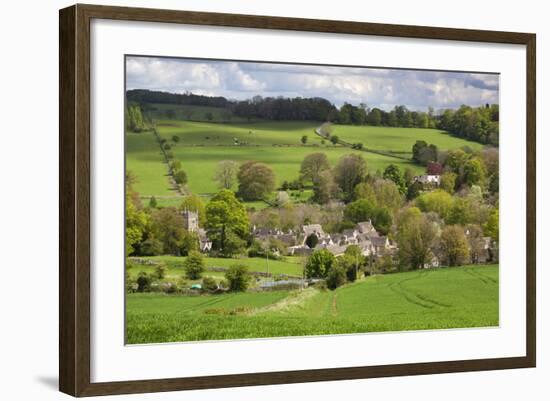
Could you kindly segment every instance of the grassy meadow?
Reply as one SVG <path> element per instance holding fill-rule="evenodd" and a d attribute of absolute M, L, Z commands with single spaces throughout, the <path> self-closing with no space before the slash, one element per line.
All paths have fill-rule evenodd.
<path fill-rule="evenodd" d="M 269 260 L 266 265 L 265 258 L 246 258 L 236 259 L 228 258 L 206 257 L 204 259 L 206 270 L 203 275 L 218 278 L 223 277 L 223 272 L 215 272 L 207 270 L 210 268 L 227 268 L 236 263 L 243 264 L 247 266 L 250 272 L 266 272 L 267 270 L 274 275 L 285 274 L 285 275 L 301 277 L 303 274 L 302 260 L 298 257 L 292 257 L 288 256 L 283 260 Z M 163 264 L 166 268 L 166 276 L 164 281 L 173 281 L 184 276 L 183 264 L 186 257 L 170 256 L 154 256 L 152 257 L 141 257 L 140 259 L 153 261 L 154 263 Z M 147 273 L 153 273 L 156 265 L 131 265 L 126 270 L 133 282 L 141 270 Z"/>
<path fill-rule="evenodd" d="M 251 292 L 214 295 L 181 296 L 152 293 L 127 295 L 127 340 L 129 344 L 187 341 L 256 338 L 269 337 L 414 330 L 495 326 L 499 324 L 498 265 L 477 265 L 452 268 L 442 268 L 369 277 L 331 291 L 310 288 L 300 291 Z"/>
<path fill-rule="evenodd" d="M 134 190 L 143 195 L 172 196 L 176 195 L 169 182 L 167 165 L 165 163 L 158 143 L 152 131 L 148 131 L 137 134 L 126 132 L 126 170 L 131 171 L 137 180 L 134 186 Z"/>
<path fill-rule="evenodd" d="M 182 167 L 188 175 L 188 189 L 195 194 L 210 195 L 218 190 L 213 178 L 217 163 L 222 160 L 231 160 L 242 162 L 253 159 L 268 164 L 275 172 L 278 184 L 298 178 L 301 161 L 308 153 L 325 152 L 334 166 L 340 157 L 349 153 L 358 153 L 365 158 L 370 171 L 382 170 L 391 163 L 398 165 L 401 169 L 408 167 L 419 173 L 424 169 L 404 159 L 351 149 L 340 145 L 335 146 L 317 136 L 314 131 L 319 122 L 279 121 L 235 122 L 232 117 L 232 123 L 193 121 L 172 119 L 155 120 L 157 133 L 173 145 L 171 150 L 175 159 L 181 161 Z M 354 143 L 361 142 L 365 147 L 381 151 L 396 152 L 407 157 L 415 141 L 420 139 L 444 149 L 466 146 L 479 150 L 480 144 L 454 137 L 440 130 L 428 129 L 333 125 L 333 134 L 348 142 Z M 168 182 L 167 168 L 163 161 L 159 146 L 152 132 L 126 134 L 127 167 L 138 178 L 134 189 L 144 197 L 157 196 L 159 204 L 163 206 L 177 205 L 180 201 Z M 300 141 L 303 135 L 308 136 L 307 145 L 302 145 Z M 218 109 L 216 116 L 227 116 L 226 111 Z M 173 136 L 179 136 L 179 142 L 174 145 L 171 141 Z M 181 111 L 181 119 L 190 116 Z M 202 108 L 197 114 L 204 114 L 206 108 Z M 168 105 L 156 105 L 169 110 Z M 252 206 L 260 208 L 266 205 L 258 204 Z"/>
<path fill-rule="evenodd" d="M 477 142 L 467 140 L 453 136 L 444 131 L 436 129 L 410 128 L 370 126 L 362 126 L 332 125 L 332 134 L 350 143 L 363 143 L 366 148 L 382 151 L 412 154 L 412 147 L 417 140 L 423 140 L 430 144 L 434 144 L 441 150 L 455 149 L 467 146 L 474 150 L 482 149 L 483 145 Z"/>

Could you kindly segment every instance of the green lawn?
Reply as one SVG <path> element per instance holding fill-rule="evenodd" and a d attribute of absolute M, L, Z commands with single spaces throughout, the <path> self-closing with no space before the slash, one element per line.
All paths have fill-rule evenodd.
<path fill-rule="evenodd" d="M 156 294 L 127 294 L 127 337 L 129 343 L 144 343 L 289 336 L 391 331 L 497 326 L 499 322 L 498 265 L 435 269 L 370 277 L 355 283 L 344 286 L 334 291 L 322 291 L 311 288 L 303 291 L 281 292 L 236 293 L 219 295 L 183 296 Z"/>
<path fill-rule="evenodd" d="M 338 125 L 334 124 L 332 127 L 332 134 L 337 136 L 341 139 L 351 143 L 362 143 L 367 148 L 384 151 L 403 152 L 412 153 L 412 147 L 417 140 L 423 140 L 430 144 L 435 144 L 439 149 L 444 150 L 460 148 L 464 146 L 468 146 L 475 150 L 481 149 L 483 145 L 479 143 L 452 136 L 445 131 L 434 129 L 408 128 L 363 126 Z"/>
<path fill-rule="evenodd" d="M 223 258 L 205 257 L 204 261 L 207 268 L 217 267 L 226 268 L 237 263 L 246 265 L 250 271 L 261 272 L 266 272 L 268 268 L 270 273 L 275 275 L 280 274 L 285 274 L 295 276 L 302 276 L 302 266 L 301 259 L 297 257 L 287 257 L 282 261 L 272 260 L 268 260 L 268 266 L 266 266 L 266 260 L 262 258 L 253 258 L 231 259 Z M 180 277 L 184 274 L 183 263 L 186 257 L 168 256 L 155 256 L 151 257 L 143 257 L 140 259 L 148 259 L 162 263 L 167 267 L 166 281 L 172 281 Z M 130 275 L 131 279 L 135 279 L 140 271 L 144 271 L 150 273 L 154 271 L 154 266 L 148 265 L 136 265 L 126 270 Z M 213 272 L 207 271 L 205 275 L 216 277 L 222 277 L 224 272 Z"/>

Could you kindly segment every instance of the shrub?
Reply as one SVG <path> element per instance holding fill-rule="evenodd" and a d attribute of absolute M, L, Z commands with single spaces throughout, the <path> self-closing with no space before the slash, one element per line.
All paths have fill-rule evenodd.
<path fill-rule="evenodd" d="M 181 169 L 181 162 L 179 160 L 175 160 L 170 162 L 170 166 L 173 171 L 177 171 Z"/>
<path fill-rule="evenodd" d="M 191 251 L 187 257 L 184 263 L 185 275 L 187 279 L 194 280 L 201 278 L 202 273 L 204 270 L 204 264 L 203 257 L 201 253 L 196 251 Z"/>
<path fill-rule="evenodd" d="M 176 283 L 176 286 L 179 292 L 183 292 L 188 289 L 189 285 L 189 284 L 186 278 L 185 277 L 180 277 Z"/>
<path fill-rule="evenodd" d="M 160 280 L 164 278 L 166 273 L 166 267 L 162 264 L 160 264 L 155 267 L 155 277 Z"/>
<path fill-rule="evenodd" d="M 175 180 L 177 184 L 182 185 L 186 184 L 188 179 L 187 176 L 186 172 L 182 170 L 178 170 L 174 175 L 174 180 Z"/>
<path fill-rule="evenodd" d="M 218 286 L 214 278 L 208 277 L 204 277 L 202 280 L 202 287 L 203 291 L 211 293 L 215 292 L 218 290 Z"/>
<path fill-rule="evenodd" d="M 176 284 L 171 282 L 164 282 L 166 283 L 161 283 L 160 287 L 161 291 L 167 294 L 172 294 L 177 292 L 178 288 Z"/>
<path fill-rule="evenodd" d="M 248 268 L 244 265 L 240 264 L 235 264 L 228 268 L 225 274 L 225 279 L 227 280 L 229 291 L 246 291 L 249 285 L 250 277 L 248 272 Z"/>
<path fill-rule="evenodd" d="M 324 291 L 328 289 L 327 284 L 325 280 L 323 280 L 314 283 L 310 285 L 311 287 L 316 288 L 322 291 Z"/>
<path fill-rule="evenodd" d="M 325 278 L 332 267 L 335 263 L 335 259 L 334 255 L 325 249 L 320 250 L 316 251 L 308 258 L 305 268 L 306 276 L 309 278 Z"/>
<path fill-rule="evenodd" d="M 149 206 L 151 208 L 156 208 L 158 204 L 156 199 L 155 196 L 152 196 L 149 201 L 148 207 Z"/>
<path fill-rule="evenodd" d="M 163 252 L 163 246 L 162 242 L 155 238 L 149 238 L 140 245 L 140 254 L 144 256 L 150 256 L 161 255 Z"/>
<path fill-rule="evenodd" d="M 126 272 L 125 275 L 125 284 L 126 292 L 129 293 L 134 293 L 137 288 L 136 284 L 134 283 L 130 280 L 130 276 L 128 272 Z"/>
<path fill-rule="evenodd" d="M 306 239 L 306 241 L 305 242 L 308 247 L 312 249 L 318 244 L 319 240 L 316 234 L 310 234 Z"/>
<path fill-rule="evenodd" d="M 147 292 L 151 290 L 152 278 L 145 272 L 141 271 L 138 276 L 136 281 L 137 285 L 137 291 L 140 292 Z"/>
<path fill-rule="evenodd" d="M 335 263 L 329 271 L 327 275 L 326 282 L 329 289 L 333 290 L 344 284 L 346 281 L 346 271 L 339 265 Z"/>

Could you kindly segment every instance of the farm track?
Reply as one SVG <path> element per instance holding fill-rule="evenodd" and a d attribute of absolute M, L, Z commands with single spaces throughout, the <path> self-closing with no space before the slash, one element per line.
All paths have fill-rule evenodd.
<path fill-rule="evenodd" d="M 402 160 L 411 161 L 411 159 L 403 156 L 400 156 L 392 152 L 380 151 L 364 147 L 360 149 L 354 149 L 365 152 L 384 156 L 391 157 Z M 350 143 L 339 138 L 338 144 L 353 149 L 353 144 Z M 321 133 L 320 130 L 321 126 L 314 129 L 315 134 L 324 139 L 329 139 Z"/>
<path fill-rule="evenodd" d="M 400 296 L 408 302 L 415 305 L 428 309 L 432 309 L 438 307 L 451 307 L 452 305 L 447 304 L 419 294 L 414 292 L 411 290 L 404 287 L 404 283 L 415 280 L 421 279 L 429 274 L 429 272 L 422 271 L 413 277 L 407 278 L 400 281 L 389 284 L 388 288 L 396 294 Z"/>
<path fill-rule="evenodd" d="M 337 294 L 335 293 L 333 293 L 331 305 L 332 305 L 332 316 L 335 317 L 338 315 L 337 300 Z"/>

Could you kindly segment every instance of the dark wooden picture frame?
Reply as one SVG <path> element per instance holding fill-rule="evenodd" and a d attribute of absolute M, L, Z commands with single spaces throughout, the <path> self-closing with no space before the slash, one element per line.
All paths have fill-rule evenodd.
<path fill-rule="evenodd" d="M 160 10 L 88 5 L 75 5 L 61 10 L 59 18 L 60 36 L 60 66 L 59 77 L 60 87 L 59 120 L 60 126 L 59 207 L 60 225 L 59 248 L 60 255 L 59 332 L 59 387 L 62 392 L 75 396 L 87 396 L 259 385 L 337 380 L 534 367 L 536 363 L 536 269 L 535 264 L 536 236 L 535 139 L 536 103 L 536 34 L 381 24 L 260 16 Z M 90 23 L 93 18 L 102 19 L 285 30 L 464 41 L 526 45 L 527 94 L 526 139 L 527 143 L 526 290 L 526 356 L 517 357 L 323 369 L 162 379 L 92 383 L 90 377 L 91 352 L 90 347 L 90 153 Z"/>

